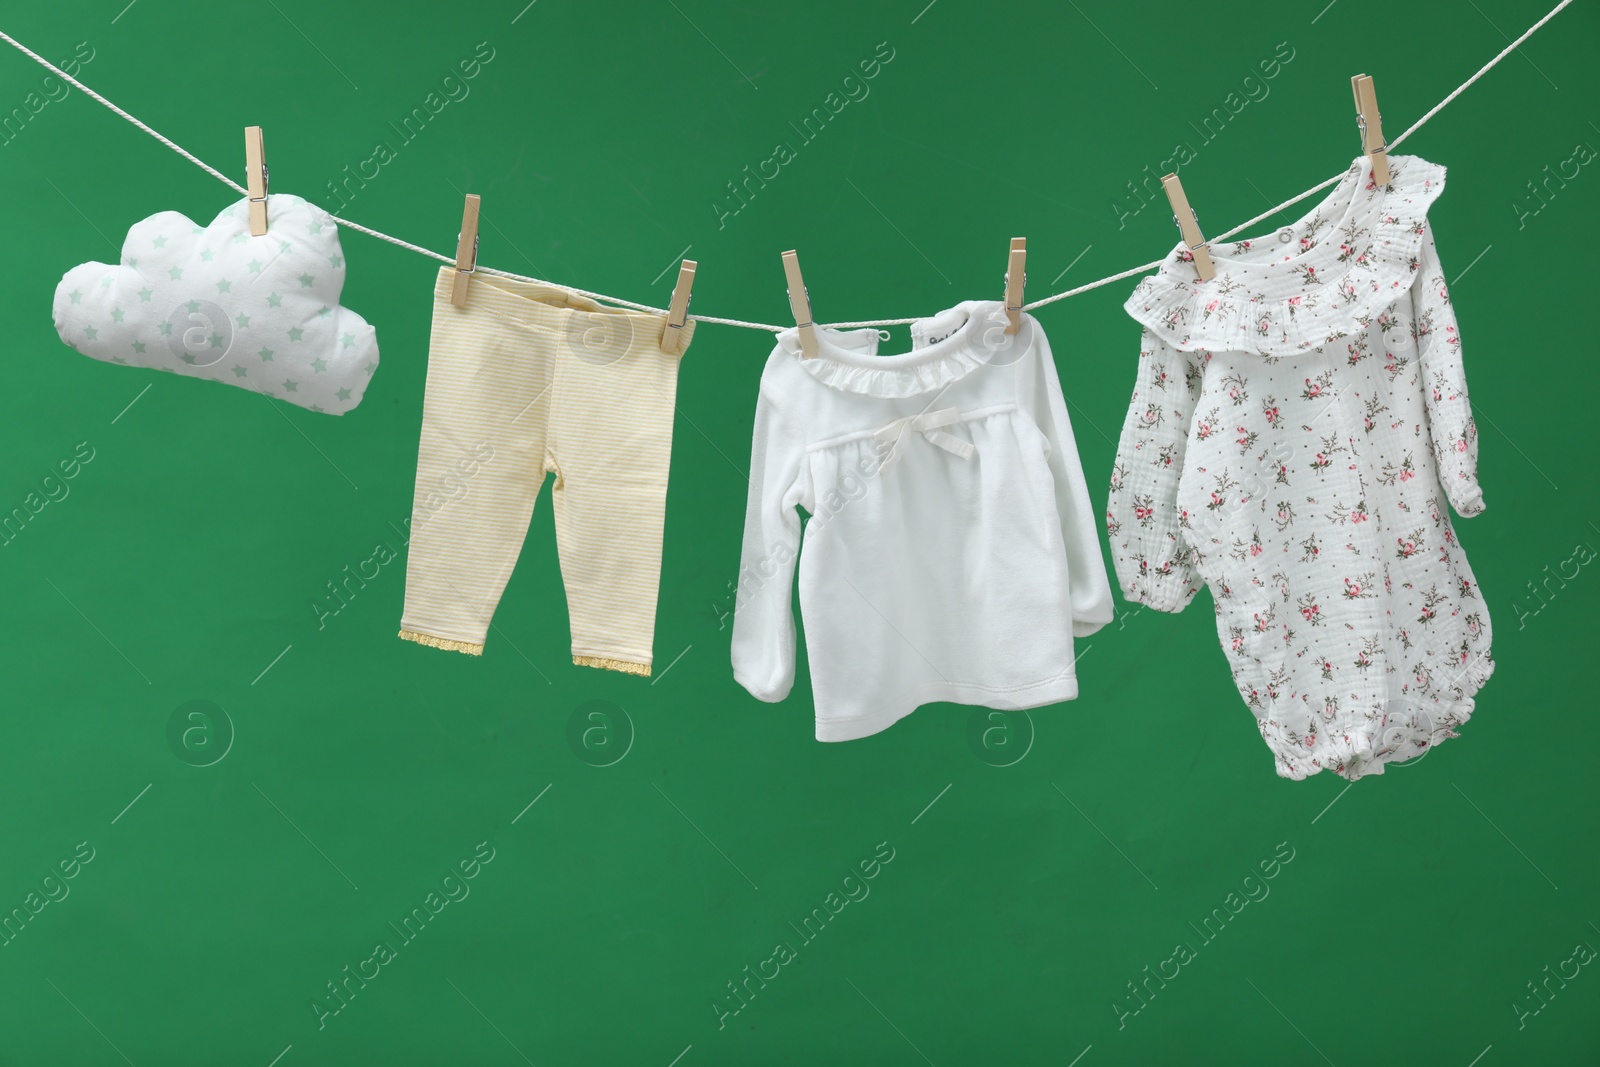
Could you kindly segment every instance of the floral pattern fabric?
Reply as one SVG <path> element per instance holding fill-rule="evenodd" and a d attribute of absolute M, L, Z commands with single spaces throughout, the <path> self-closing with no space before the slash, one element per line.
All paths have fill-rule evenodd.
<path fill-rule="evenodd" d="M 1392 184 L 1377 187 L 1364 155 L 1311 214 L 1265 238 L 1210 245 L 1218 274 L 1201 283 L 1183 245 L 1129 299 L 1125 308 L 1143 327 L 1138 373 L 1113 472 L 1107 521 L 1115 567 L 1125 596 L 1163 611 L 1180 611 L 1205 583 L 1212 591 L 1219 635 L 1236 683 L 1285 777 L 1299 780 L 1326 768 L 1353 780 L 1456 735 L 1493 668 L 1489 615 L 1450 519 L 1484 510 L 1476 473 L 1477 437 L 1465 383 L 1457 324 L 1426 213 L 1444 187 L 1445 169 L 1416 157 L 1390 156 Z"/>

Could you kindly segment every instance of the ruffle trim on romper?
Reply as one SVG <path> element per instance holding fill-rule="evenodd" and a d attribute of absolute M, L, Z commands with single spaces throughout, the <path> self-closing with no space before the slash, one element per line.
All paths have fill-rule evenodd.
<path fill-rule="evenodd" d="M 818 328 L 817 336 L 823 350 L 817 358 L 799 359 L 800 367 L 824 385 L 840 391 L 881 398 L 909 398 L 937 392 L 988 364 L 1005 365 L 1014 362 L 1033 349 L 1032 333 L 1004 334 L 1008 321 L 999 301 L 967 301 L 932 319 L 917 320 L 911 329 L 920 346 L 907 353 L 887 356 L 877 355 L 877 330 Z M 801 350 L 797 328 L 788 328 L 776 335 L 778 349 L 797 357 Z M 954 331 L 934 341 L 919 341 L 941 325 Z M 1025 318 L 1024 332 L 1035 328 L 1030 316 Z"/>
<path fill-rule="evenodd" d="M 971 351 L 962 348 L 953 350 L 934 359 L 900 367 L 863 367 L 825 358 L 802 360 L 801 367 L 824 384 L 838 390 L 882 398 L 901 398 L 918 396 L 937 391 L 964 377 L 983 364 L 984 360 Z M 785 344 L 785 338 L 781 334 L 779 344 Z"/>
<path fill-rule="evenodd" d="M 1359 156 L 1334 191 L 1309 214 L 1273 235 L 1208 245 L 1218 273 L 1208 282 L 1197 279 L 1189 251 L 1181 242 L 1156 273 L 1142 280 L 1124 304 L 1128 314 L 1176 349 L 1290 355 L 1337 341 L 1402 297 L 1415 281 L 1429 207 L 1444 189 L 1446 168 L 1414 156 L 1389 155 L 1392 181 L 1386 189 L 1372 184 L 1370 158 Z M 1334 257 L 1319 246 L 1341 242 Z M 1285 233 L 1299 245 L 1278 244 Z M 1341 218 L 1326 216 L 1345 204 Z M 1279 246 L 1292 252 L 1273 258 Z"/>
<path fill-rule="evenodd" d="M 482 656 L 484 648 L 483 644 L 459 640 L 442 638 L 414 631 L 401 629 L 397 634 L 400 638 L 434 648 L 456 651 L 471 655 Z"/>
<path fill-rule="evenodd" d="M 1418 715 L 1412 713 L 1412 722 L 1401 724 L 1382 718 L 1362 733 L 1321 740 L 1302 757 L 1293 758 L 1277 753 L 1278 775 L 1300 781 L 1325 769 L 1353 781 L 1365 776 L 1382 774 L 1389 763 L 1403 764 L 1421 759 L 1430 750 L 1445 740 L 1459 736 L 1456 728 L 1469 719 L 1475 707 L 1475 694 L 1488 681 L 1494 670 L 1494 661 L 1485 653 L 1468 665 L 1452 687 L 1462 694 L 1459 699 L 1424 709 L 1416 704 L 1417 711 L 1426 711 L 1427 721 L 1417 722 Z"/>
<path fill-rule="evenodd" d="M 607 657 L 583 655 L 573 655 L 573 665 L 601 668 L 639 676 L 650 676 L 652 668 L 650 664 Z"/>

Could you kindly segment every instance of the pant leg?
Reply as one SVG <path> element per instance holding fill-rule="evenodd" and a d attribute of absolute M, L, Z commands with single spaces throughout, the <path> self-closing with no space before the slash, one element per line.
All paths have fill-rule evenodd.
<path fill-rule="evenodd" d="M 556 331 L 511 317 L 518 299 L 475 279 L 466 309 L 450 303 L 451 268 L 442 268 L 436 287 L 408 562 L 401 637 L 427 645 L 481 655 L 490 620 L 519 555 L 547 466 L 547 428 Z"/>
<path fill-rule="evenodd" d="M 664 317 L 640 313 L 573 310 L 558 354 L 550 442 L 557 477 L 552 494 L 557 544 L 571 622 L 574 663 L 647 676 L 651 671 L 679 356 L 664 354 L 660 348 Z M 692 335 L 692 321 L 683 327 L 685 352 Z"/>

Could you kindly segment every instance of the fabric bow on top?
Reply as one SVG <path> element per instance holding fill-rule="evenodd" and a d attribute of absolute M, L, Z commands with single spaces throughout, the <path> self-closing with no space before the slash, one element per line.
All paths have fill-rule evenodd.
<path fill-rule="evenodd" d="M 874 440 L 886 448 L 880 471 L 889 469 L 900 456 L 900 444 L 908 431 L 920 432 L 929 442 L 948 452 L 965 459 L 970 457 L 974 450 L 973 445 L 944 431 L 942 427 L 950 426 L 960 420 L 960 413 L 953 407 L 896 419 L 874 433 Z"/>

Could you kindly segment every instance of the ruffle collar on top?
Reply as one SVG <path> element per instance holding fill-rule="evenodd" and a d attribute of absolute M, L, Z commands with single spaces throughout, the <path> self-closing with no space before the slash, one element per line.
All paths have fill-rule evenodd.
<path fill-rule="evenodd" d="M 1389 155 L 1392 182 L 1386 189 L 1372 183 L 1370 158 L 1359 156 L 1331 193 L 1305 217 L 1271 235 L 1233 242 L 1210 242 L 1209 249 L 1218 273 L 1207 283 L 1197 279 L 1188 249 L 1180 243 L 1156 273 L 1141 281 L 1124 306 L 1129 314 L 1175 348 L 1286 355 L 1321 346 L 1362 329 L 1413 284 L 1426 228 L 1427 209 L 1444 188 L 1446 168 L 1412 156 Z"/>
<path fill-rule="evenodd" d="M 823 384 L 842 391 L 884 398 L 904 398 L 937 391 L 986 364 L 1004 362 L 999 353 L 1026 342 L 1018 335 L 1004 335 L 1006 317 L 999 301 L 967 301 L 937 315 L 911 324 L 914 349 L 906 354 L 877 356 L 879 335 L 876 329 L 844 330 L 816 328 L 819 352 L 815 358 L 801 359 L 797 329 L 789 328 L 776 335 L 779 346 L 795 357 L 802 368 Z"/>

